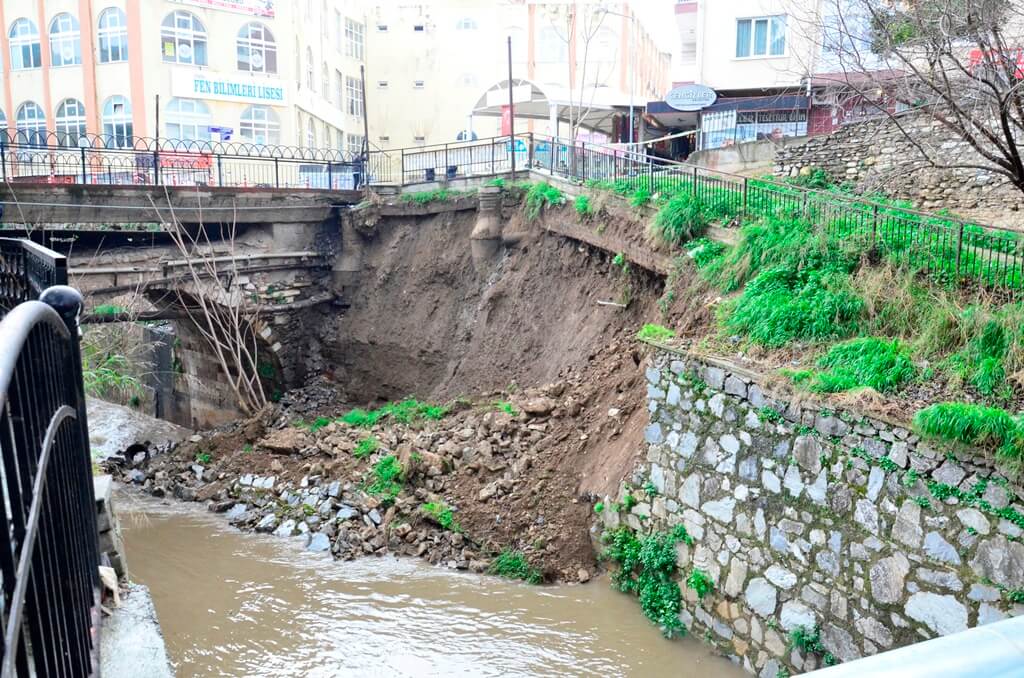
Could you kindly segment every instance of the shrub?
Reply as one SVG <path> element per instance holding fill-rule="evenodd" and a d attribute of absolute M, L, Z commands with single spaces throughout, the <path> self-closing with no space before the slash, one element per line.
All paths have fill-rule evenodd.
<path fill-rule="evenodd" d="M 586 195 L 578 195 L 574 201 L 574 208 L 578 216 L 582 218 L 588 218 L 594 214 L 594 209 L 590 197 Z"/>
<path fill-rule="evenodd" d="M 538 218 L 545 207 L 549 207 L 562 205 L 565 200 L 564 195 L 561 190 L 545 181 L 532 183 L 526 191 L 525 204 L 525 215 L 528 221 L 532 221 Z"/>
<path fill-rule="evenodd" d="M 386 416 L 398 422 L 407 424 L 424 420 L 441 420 L 447 413 L 449 408 L 442 406 L 434 406 L 411 398 L 403 401 L 389 403 L 375 410 L 368 411 L 357 408 L 352 410 L 341 417 L 339 421 L 358 428 L 370 428 Z"/>
<path fill-rule="evenodd" d="M 894 391 L 916 376 L 916 370 L 906 347 L 898 340 L 888 341 L 874 337 L 868 337 L 850 340 L 834 346 L 817 363 L 818 367 L 828 369 L 818 374 L 811 386 L 812 390 L 822 392 L 839 392 L 861 387 L 869 387 L 883 393 Z"/>
<path fill-rule="evenodd" d="M 448 189 L 435 189 L 435 190 L 404 193 L 400 196 L 400 201 L 416 204 L 428 204 L 434 202 L 445 202 L 452 201 L 465 196 L 472 195 L 474 191 L 459 191 Z"/>
<path fill-rule="evenodd" d="M 359 441 L 353 451 L 353 456 L 358 459 L 362 459 L 367 457 L 379 449 L 379 441 L 374 436 L 369 436 Z"/>
<path fill-rule="evenodd" d="M 820 630 L 817 626 L 811 627 L 798 626 L 790 632 L 790 641 L 789 646 L 790 650 L 796 649 L 806 654 L 814 654 L 821 655 L 824 666 L 833 666 L 836 662 L 835 657 L 829 652 L 825 648 L 820 639 Z"/>
<path fill-rule="evenodd" d="M 1009 462 L 1020 463 L 1024 458 L 1024 433 L 1019 419 L 1013 417 L 1003 409 L 972 404 L 947 402 L 935 404 L 918 411 L 914 418 L 914 425 L 921 434 L 952 442 L 994 450 L 997 457 Z"/>
<path fill-rule="evenodd" d="M 636 188 L 630 197 L 629 201 L 632 207 L 636 208 L 640 208 L 646 205 L 650 202 L 652 196 L 650 188 L 644 184 Z"/>
<path fill-rule="evenodd" d="M 703 570 L 695 567 L 691 572 L 687 579 L 687 587 L 695 591 L 699 599 L 703 600 L 703 598 L 714 590 L 715 585 L 709 574 Z"/>
<path fill-rule="evenodd" d="M 309 431 L 313 433 L 317 432 L 331 423 L 331 420 L 325 417 L 319 417 L 310 424 L 308 426 Z"/>
<path fill-rule="evenodd" d="M 493 560 L 487 572 L 507 578 L 523 580 L 531 584 L 540 584 L 543 578 L 541 572 L 530 565 L 526 558 L 520 551 L 505 550 Z"/>
<path fill-rule="evenodd" d="M 372 469 L 373 480 L 367 488 L 368 493 L 381 497 L 385 504 L 392 502 L 402 490 L 404 480 L 402 467 L 395 455 L 388 455 L 377 462 Z"/>
<path fill-rule="evenodd" d="M 679 618 L 681 607 L 681 591 L 675 579 L 677 568 L 676 544 L 680 542 L 694 543 L 683 526 L 679 525 L 671 532 L 659 532 L 640 539 L 632 530 L 624 526 L 604 534 L 602 540 L 608 545 L 602 556 L 618 564 L 619 568 L 612 578 L 613 584 L 619 591 L 638 594 L 642 610 L 649 620 L 658 625 L 666 637 L 685 634 L 685 628 Z"/>
<path fill-rule="evenodd" d="M 485 186 L 494 187 L 504 188 L 506 183 L 505 179 L 500 177 L 496 177 L 488 181 L 484 184 Z"/>
<path fill-rule="evenodd" d="M 668 328 L 655 324 L 645 324 L 637 333 L 637 339 L 645 341 L 652 341 L 663 342 L 673 339 L 677 336 L 674 331 Z"/>
<path fill-rule="evenodd" d="M 727 247 L 721 243 L 705 238 L 700 238 L 691 242 L 687 254 L 691 258 L 698 269 L 702 269 L 722 257 L 725 254 Z"/>
<path fill-rule="evenodd" d="M 863 309 L 863 303 L 849 288 L 847 274 L 814 270 L 797 270 L 787 267 L 777 267 L 762 272 L 747 285 L 739 299 L 723 308 L 724 325 L 727 330 L 749 337 L 752 341 L 767 347 L 780 347 L 794 340 L 821 340 L 848 336 L 857 330 L 859 317 Z"/>

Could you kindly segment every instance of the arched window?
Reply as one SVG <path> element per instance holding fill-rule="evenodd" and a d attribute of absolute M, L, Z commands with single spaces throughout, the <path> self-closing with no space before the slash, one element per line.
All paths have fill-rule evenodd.
<path fill-rule="evenodd" d="M 560 63 L 565 62 L 568 58 L 568 46 L 566 42 L 554 27 L 545 27 L 540 31 L 539 42 L 539 61 Z"/>
<path fill-rule="evenodd" d="M 209 127 L 211 120 L 210 110 L 206 103 L 199 99 L 172 98 L 168 103 L 165 109 L 165 136 L 170 139 L 194 141 L 207 141 L 211 139 Z"/>
<path fill-rule="evenodd" d="M 311 47 L 307 47 L 306 53 L 307 71 L 306 85 L 309 90 L 315 91 L 315 79 L 313 57 L 313 53 Z"/>
<path fill-rule="evenodd" d="M 51 62 L 54 67 L 77 65 L 81 65 L 81 50 L 79 21 L 74 16 L 68 13 L 59 13 L 52 19 L 49 29 L 51 57 Z"/>
<path fill-rule="evenodd" d="M 306 134 L 306 141 L 305 146 L 308 148 L 316 148 L 316 138 L 314 122 L 312 118 L 307 119 Z"/>
<path fill-rule="evenodd" d="M 57 143 L 62 146 L 77 147 L 80 139 L 86 136 L 86 125 L 85 108 L 82 102 L 72 97 L 61 102 L 56 111 L 55 120 L 55 130 L 57 134 Z"/>
<path fill-rule="evenodd" d="M 14 70 L 32 69 L 41 67 L 41 50 L 39 33 L 35 24 L 27 18 L 19 18 L 12 25 L 9 32 L 11 67 Z"/>
<path fill-rule="evenodd" d="M 326 100 L 330 101 L 330 75 L 328 65 L 325 60 L 322 64 L 321 77 L 321 84 L 322 88 L 321 91 L 322 97 Z"/>
<path fill-rule="evenodd" d="M 128 39 L 126 15 L 120 8 L 112 7 L 103 10 L 99 16 L 98 26 L 99 52 L 100 63 L 122 62 L 128 60 Z"/>
<path fill-rule="evenodd" d="M 297 36 L 295 42 L 295 49 L 293 53 L 294 57 L 296 82 L 296 87 L 301 89 L 302 83 L 302 61 L 300 57 L 301 52 L 299 38 Z"/>
<path fill-rule="evenodd" d="M 278 116 L 271 108 L 263 106 L 251 106 L 244 110 L 240 118 L 239 133 L 240 138 L 251 143 L 262 145 L 276 145 L 280 143 L 280 122 Z"/>
<path fill-rule="evenodd" d="M 277 73 L 277 52 L 275 40 L 269 29 L 261 23 L 251 22 L 243 26 L 239 32 L 237 40 L 237 62 L 239 70 L 260 73 Z"/>
<path fill-rule="evenodd" d="M 177 10 L 168 15 L 163 21 L 161 31 L 161 49 L 164 61 L 184 64 L 207 65 L 207 34 L 205 28 L 196 16 L 187 11 Z"/>
<path fill-rule="evenodd" d="M 133 126 L 130 103 L 124 96 L 116 95 L 107 99 L 103 107 L 103 132 L 107 139 L 107 147 L 128 148 L 133 144 Z"/>
<path fill-rule="evenodd" d="M 46 122 L 44 110 L 32 100 L 22 104 L 17 111 L 16 120 L 17 140 L 22 143 L 45 146 L 46 134 Z"/>
<path fill-rule="evenodd" d="M 468 17 L 464 17 L 458 21 L 456 25 L 456 29 L 461 31 L 464 30 L 477 30 L 478 25 L 475 19 Z"/>

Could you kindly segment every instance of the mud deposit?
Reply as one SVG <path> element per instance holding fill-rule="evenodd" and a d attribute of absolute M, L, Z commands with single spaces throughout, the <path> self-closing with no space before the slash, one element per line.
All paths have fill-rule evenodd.
<path fill-rule="evenodd" d="M 604 579 L 586 585 L 537 587 L 431 567 L 417 560 L 388 557 L 339 562 L 301 551 L 292 541 L 238 532 L 195 506 L 141 500 L 134 494 L 122 499 L 123 528 L 132 578 L 150 586 L 177 676 L 275 676 L 316 677 L 357 675 L 416 676 L 563 676 L 567 675 L 733 677 L 745 674 L 725 660 L 712 656 L 697 640 L 665 641 L 641 614 L 633 598 L 613 591 Z"/>

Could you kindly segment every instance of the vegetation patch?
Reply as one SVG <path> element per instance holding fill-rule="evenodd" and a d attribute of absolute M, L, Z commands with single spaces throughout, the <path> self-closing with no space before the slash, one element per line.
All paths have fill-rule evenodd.
<path fill-rule="evenodd" d="M 524 205 L 525 215 L 528 221 L 533 221 L 537 219 L 545 207 L 561 206 L 565 201 L 565 196 L 561 190 L 545 181 L 530 184 L 526 192 Z"/>
<path fill-rule="evenodd" d="M 607 546 L 603 556 L 618 565 L 619 569 L 613 576 L 613 585 L 620 591 L 638 595 L 644 615 L 661 628 L 663 634 L 668 637 L 685 634 L 686 630 L 679 618 L 681 607 L 681 592 L 677 579 L 677 558 L 675 546 L 680 542 L 692 545 L 694 541 L 680 524 L 671 532 L 657 532 L 645 537 L 638 537 L 635 532 L 624 526 L 604 534 L 602 540 Z"/>
<path fill-rule="evenodd" d="M 87 394 L 99 397 L 108 394 L 117 394 L 125 396 L 140 395 L 142 391 L 141 384 L 137 378 L 129 373 L 129 364 L 126 357 L 116 354 L 103 354 L 96 350 L 83 346 L 82 354 L 83 362 L 83 377 L 84 387 Z"/>
<path fill-rule="evenodd" d="M 423 205 L 435 202 L 448 202 L 475 194 L 475 190 L 461 191 L 443 188 L 433 190 L 404 193 L 399 197 L 400 201 L 408 203 Z"/>
<path fill-rule="evenodd" d="M 388 455 L 377 462 L 372 469 L 372 480 L 365 490 L 370 494 L 380 497 L 385 504 L 393 502 L 403 488 L 404 478 L 404 472 L 398 459 L 393 455 Z"/>
<path fill-rule="evenodd" d="M 353 451 L 353 456 L 357 459 L 362 459 L 367 457 L 376 452 L 379 447 L 379 442 L 377 438 L 373 436 L 369 436 L 359 441 Z"/>
<path fill-rule="evenodd" d="M 402 401 L 389 403 L 377 409 L 369 411 L 357 408 L 343 415 L 338 421 L 359 428 L 370 428 L 386 417 L 394 421 L 405 424 L 417 423 L 423 421 L 435 421 L 444 418 L 448 411 L 447 407 L 427 404 L 411 398 Z"/>
<path fill-rule="evenodd" d="M 638 332 L 636 336 L 639 340 L 647 341 L 664 342 L 676 338 L 676 333 L 671 329 L 655 324 L 645 324 Z"/>
<path fill-rule="evenodd" d="M 494 408 L 498 411 L 503 412 L 513 417 L 519 417 L 519 412 L 509 401 L 496 401 L 494 404 Z"/>
<path fill-rule="evenodd" d="M 574 209 L 578 216 L 585 219 L 591 217 L 595 212 L 590 196 L 586 195 L 578 195 L 574 201 Z"/>
<path fill-rule="evenodd" d="M 700 600 L 712 592 L 715 587 L 714 582 L 708 573 L 699 568 L 693 568 L 690 573 L 687 579 L 687 587 L 695 592 Z"/>
<path fill-rule="evenodd" d="M 507 578 L 523 580 L 531 584 L 540 584 L 543 578 L 541 572 L 531 566 L 526 558 L 521 552 L 506 549 L 493 560 L 487 572 Z"/>
<path fill-rule="evenodd" d="M 914 418 L 914 425 L 921 434 L 948 441 L 995 451 L 996 457 L 1013 465 L 1019 465 L 1024 459 L 1024 433 L 1020 419 L 1000 408 L 964 403 L 939 403 L 918 411 Z"/>
<path fill-rule="evenodd" d="M 823 371 L 816 373 L 809 371 L 789 372 L 794 381 L 808 384 L 812 391 L 832 393 L 867 387 L 882 393 L 894 392 L 908 382 L 915 378 L 917 371 L 910 357 L 908 348 L 898 340 L 887 341 L 876 337 L 866 337 L 846 341 L 834 346 L 816 363 Z"/>
<path fill-rule="evenodd" d="M 795 649 L 805 654 L 812 654 L 820 656 L 825 666 L 834 666 L 837 662 L 836 658 L 824 646 L 820 638 L 820 630 L 817 626 L 811 627 L 798 626 L 790 632 L 789 641 L 789 647 L 791 650 Z"/>
<path fill-rule="evenodd" d="M 421 507 L 423 512 L 444 529 L 456 532 L 461 532 L 461 528 L 455 520 L 452 508 L 443 502 L 426 502 Z"/>

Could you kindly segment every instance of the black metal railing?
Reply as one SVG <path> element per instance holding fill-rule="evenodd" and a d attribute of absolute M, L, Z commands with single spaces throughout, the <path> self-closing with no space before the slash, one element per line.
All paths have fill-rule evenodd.
<path fill-rule="evenodd" d="M 5 678 L 16 676 L 87 676 L 95 673 L 98 619 L 98 551 L 96 517 L 78 338 L 78 317 L 83 299 L 75 290 L 59 283 L 67 278 L 64 257 L 33 244 L 0 239 L 0 270 L 5 279 L 0 289 L 0 488 L 7 535 L 0 553 L 0 572 L 3 600 L 0 675 Z M 26 299 L 47 283 L 59 284 L 46 287 L 38 300 Z"/>

